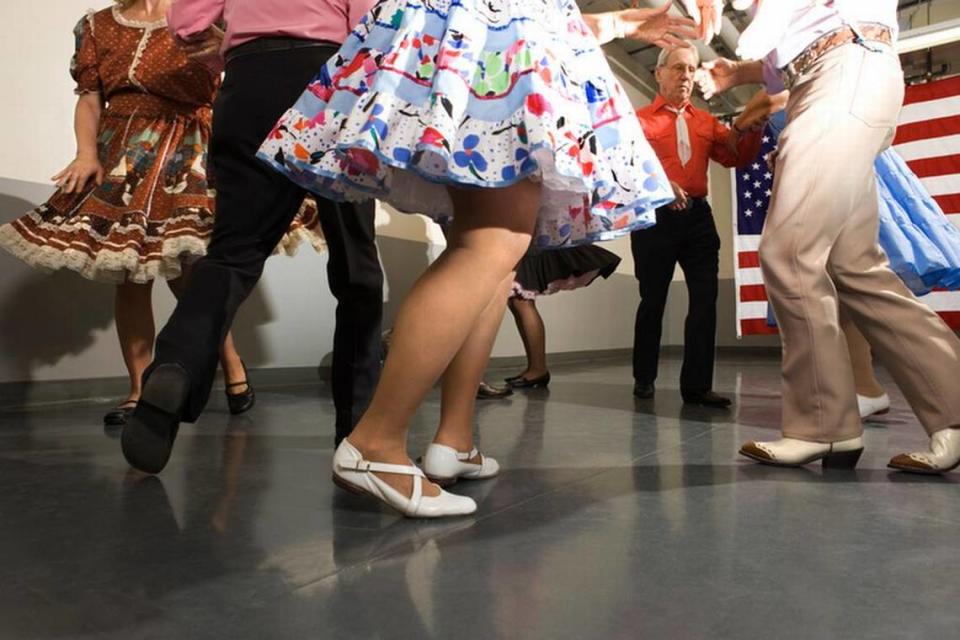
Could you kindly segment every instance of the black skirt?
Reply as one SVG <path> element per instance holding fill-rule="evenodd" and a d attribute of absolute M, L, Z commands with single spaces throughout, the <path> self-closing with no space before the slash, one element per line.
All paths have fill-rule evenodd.
<path fill-rule="evenodd" d="M 532 299 L 538 296 L 553 294 L 559 291 L 576 289 L 587 286 L 600 276 L 607 278 L 615 271 L 621 259 L 615 254 L 596 245 L 585 245 L 568 248 L 549 250 L 530 250 L 518 264 L 513 289 L 513 297 Z"/>

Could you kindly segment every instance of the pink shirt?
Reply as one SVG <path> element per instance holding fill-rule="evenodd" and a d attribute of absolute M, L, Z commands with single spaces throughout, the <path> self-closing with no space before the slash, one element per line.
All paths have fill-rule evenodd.
<path fill-rule="evenodd" d="M 222 52 L 258 37 L 281 36 L 343 43 L 352 29 L 377 1 L 375 0 L 174 0 L 168 12 L 168 27 L 177 38 L 187 41 L 221 20 L 226 21 L 226 32 Z"/>

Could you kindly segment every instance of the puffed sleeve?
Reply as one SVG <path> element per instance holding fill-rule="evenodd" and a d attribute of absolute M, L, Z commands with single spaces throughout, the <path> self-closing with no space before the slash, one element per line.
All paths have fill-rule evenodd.
<path fill-rule="evenodd" d="M 70 72 L 76 83 L 75 93 L 79 95 L 90 93 L 102 93 L 102 87 L 98 69 L 98 64 L 95 38 L 93 13 L 83 17 L 77 24 L 74 30 L 75 42 L 75 52 L 71 61 Z"/>

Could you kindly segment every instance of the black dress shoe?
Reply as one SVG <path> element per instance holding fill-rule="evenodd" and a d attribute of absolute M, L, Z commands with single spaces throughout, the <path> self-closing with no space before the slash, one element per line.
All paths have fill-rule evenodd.
<path fill-rule="evenodd" d="M 551 374 L 548 372 L 540 377 L 530 379 L 520 376 L 507 381 L 507 383 L 512 389 L 527 388 L 546 388 L 549 384 L 551 380 Z"/>
<path fill-rule="evenodd" d="M 510 387 L 502 388 L 497 388 L 485 382 L 481 382 L 476 395 L 477 399 L 501 399 L 513 395 L 513 391 Z"/>
<path fill-rule="evenodd" d="M 730 399 L 719 395 L 711 390 L 703 392 L 682 392 L 682 395 L 684 403 L 712 407 L 723 408 L 728 407 L 733 403 Z"/>
<path fill-rule="evenodd" d="M 189 376 L 182 366 L 175 363 L 165 363 L 155 368 L 145 382 L 142 394 L 121 435 L 121 443 L 123 455 L 131 466 L 143 472 L 152 474 L 159 473 L 168 462 L 179 427 L 182 410 L 186 403 L 190 389 Z"/>
<path fill-rule="evenodd" d="M 652 399 L 655 394 L 655 388 L 654 384 L 638 383 L 634 385 L 633 395 L 639 399 Z"/>
<path fill-rule="evenodd" d="M 524 378 L 522 373 L 515 376 L 509 377 L 504 379 L 504 381 L 507 385 L 511 385 L 512 383 L 520 380 Z"/>
<path fill-rule="evenodd" d="M 252 387 L 248 382 L 249 378 L 245 364 L 241 361 L 244 372 L 244 380 L 238 382 L 226 384 L 225 389 L 225 393 L 230 413 L 234 415 L 239 415 L 249 410 L 254 406 L 256 398 L 255 393 Z M 246 385 L 246 390 L 235 394 L 230 393 L 230 389 Z"/>
<path fill-rule="evenodd" d="M 116 406 L 104 415 L 103 421 L 106 426 L 121 426 L 125 424 L 132 413 L 137 403 L 137 400 L 128 400 Z"/>

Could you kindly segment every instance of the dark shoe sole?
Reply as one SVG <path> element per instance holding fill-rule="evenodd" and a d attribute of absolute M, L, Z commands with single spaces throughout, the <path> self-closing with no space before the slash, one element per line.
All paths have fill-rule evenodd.
<path fill-rule="evenodd" d="M 906 466 L 901 466 L 888 463 L 887 467 L 900 472 L 918 475 L 933 476 L 942 475 L 960 467 L 960 461 L 958 463 L 948 468 L 942 469 L 934 469 Z"/>
<path fill-rule="evenodd" d="M 163 470 L 169 460 L 179 426 L 181 411 L 189 392 L 189 380 L 186 372 L 179 364 L 164 364 L 154 369 L 146 383 L 139 403 L 121 433 L 121 444 L 123 455 L 131 466 L 145 473 L 156 474 Z"/>

